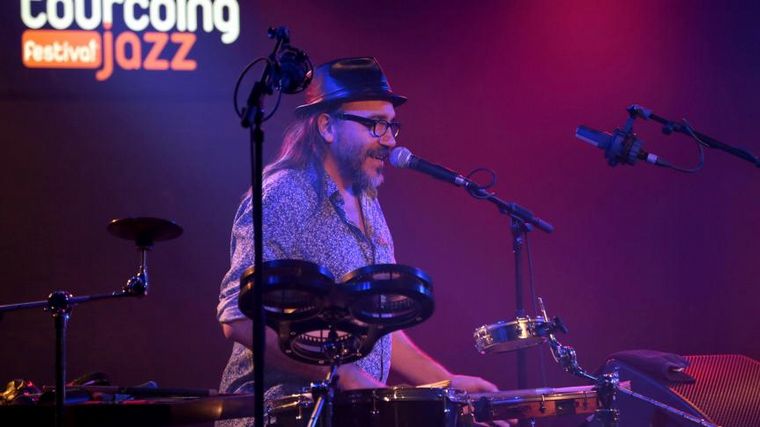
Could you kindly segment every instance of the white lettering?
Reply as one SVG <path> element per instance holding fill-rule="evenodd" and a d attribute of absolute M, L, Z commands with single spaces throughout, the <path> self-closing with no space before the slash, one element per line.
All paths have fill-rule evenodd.
<path fill-rule="evenodd" d="M 177 30 L 183 32 L 187 30 L 187 9 L 186 0 L 177 0 L 177 21 L 176 26 Z"/>
<path fill-rule="evenodd" d="M 28 61 L 32 54 L 32 50 L 34 46 L 34 42 L 30 40 L 24 43 L 24 62 L 28 62 Z"/>
<path fill-rule="evenodd" d="M 36 62 L 55 62 L 59 63 L 72 62 L 94 63 L 97 59 L 97 41 L 93 38 L 85 45 L 72 46 L 68 41 L 61 42 L 55 41 L 50 44 L 40 45 L 29 39 L 24 45 L 24 60 L 28 62 L 30 58 Z"/>
<path fill-rule="evenodd" d="M 176 7 L 173 0 L 153 0 L 150 5 L 150 20 L 152 25 L 156 30 L 165 32 L 169 31 L 173 28 L 176 21 Z M 162 6 L 165 10 L 166 17 L 162 18 L 160 13 Z"/>
<path fill-rule="evenodd" d="M 41 1 L 39 0 L 21 0 L 21 15 L 22 21 L 27 28 L 34 29 L 38 29 L 45 25 L 47 18 L 44 12 L 41 12 L 34 16 L 33 17 L 31 9 L 32 7 L 31 3 Z"/>
<path fill-rule="evenodd" d="M 87 30 L 92 30 L 98 27 L 101 23 L 101 1 L 97 0 L 91 1 L 91 16 L 88 18 L 85 13 L 85 1 L 81 0 L 76 0 L 74 5 L 75 9 L 75 20 L 80 29 Z"/>
<path fill-rule="evenodd" d="M 114 4 L 123 4 L 124 0 L 103 0 L 103 23 L 114 24 L 113 15 L 113 8 Z"/>
<path fill-rule="evenodd" d="M 55 29 L 61 30 L 69 28 L 73 22 L 74 17 L 72 0 L 49 0 L 47 6 L 48 23 Z M 62 15 L 58 15 L 58 3 L 62 4 Z"/>
<path fill-rule="evenodd" d="M 221 37 L 222 43 L 229 44 L 235 41 L 239 35 L 240 27 L 239 6 L 236 0 L 217 0 L 214 4 L 214 22 L 217 29 L 223 33 Z M 226 8 L 228 16 L 225 21 L 224 14 Z"/>
<path fill-rule="evenodd" d="M 89 53 L 86 57 L 86 62 L 90 62 L 95 63 L 97 60 L 97 54 L 98 42 L 94 39 L 93 39 L 89 42 L 88 47 L 89 47 L 88 51 Z"/>
<path fill-rule="evenodd" d="M 187 7 L 187 30 L 193 32 L 197 31 L 198 25 L 198 8 L 202 7 L 201 15 L 203 19 L 203 28 L 205 32 L 209 32 L 213 31 L 213 25 L 214 25 L 212 13 L 212 6 L 209 0 L 189 0 Z"/>
<path fill-rule="evenodd" d="M 127 27 L 131 30 L 137 32 L 145 30 L 151 22 L 146 12 L 149 6 L 149 0 L 126 0 L 124 7 L 124 20 Z M 134 9 L 136 5 L 144 10 L 143 14 L 138 18 L 136 18 Z"/>
<path fill-rule="evenodd" d="M 39 29 L 47 25 L 57 30 L 70 29 L 74 23 L 82 30 L 93 30 L 102 25 L 106 26 L 114 24 L 115 7 L 121 6 L 121 12 L 125 26 L 131 31 L 140 32 L 150 27 L 162 32 L 179 31 L 197 32 L 200 28 L 208 34 L 215 30 L 221 33 L 221 41 L 227 45 L 237 40 L 240 34 L 240 8 L 238 0 L 21 0 L 21 18 L 26 28 Z"/>

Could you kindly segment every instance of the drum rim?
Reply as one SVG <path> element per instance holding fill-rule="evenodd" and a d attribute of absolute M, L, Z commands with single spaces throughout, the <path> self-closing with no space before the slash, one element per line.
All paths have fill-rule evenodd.
<path fill-rule="evenodd" d="M 348 284 L 355 279 L 364 275 L 369 275 L 386 272 L 390 270 L 395 270 L 410 275 L 414 276 L 425 282 L 428 288 L 432 285 L 432 279 L 426 272 L 419 268 L 402 264 L 390 263 L 386 263 L 382 264 L 373 264 L 361 267 L 345 274 L 340 278 L 339 283 L 344 284 Z"/>

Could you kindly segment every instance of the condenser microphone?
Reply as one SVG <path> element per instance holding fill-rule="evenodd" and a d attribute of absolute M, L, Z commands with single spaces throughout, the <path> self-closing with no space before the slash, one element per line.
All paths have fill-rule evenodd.
<path fill-rule="evenodd" d="M 272 80 L 277 89 L 286 94 L 296 94 L 304 90 L 310 83 L 313 77 L 313 67 L 307 54 L 303 51 L 292 46 L 290 43 L 289 31 L 287 27 L 269 27 L 268 32 L 269 38 L 276 39 L 281 44 L 277 53 L 270 56 L 270 60 L 272 63 Z"/>
<path fill-rule="evenodd" d="M 284 45 L 281 49 L 275 65 L 275 77 L 279 90 L 287 94 L 295 94 L 304 90 L 311 82 L 313 75 L 313 67 L 306 53 L 289 45 Z"/>
<path fill-rule="evenodd" d="M 476 184 L 460 174 L 449 169 L 423 159 L 412 154 L 410 150 L 404 147 L 396 147 L 391 152 L 389 158 L 390 164 L 398 168 L 410 168 L 426 174 L 440 180 L 448 182 L 457 186 L 469 188 L 479 188 Z"/>
<path fill-rule="evenodd" d="M 618 129 L 611 133 L 600 131 L 581 125 L 576 129 L 575 136 L 579 139 L 592 145 L 604 151 L 605 158 L 607 159 L 610 166 L 615 166 L 619 163 L 634 165 L 638 159 L 648 163 L 659 166 L 669 166 L 669 163 L 661 159 L 655 154 L 646 152 L 642 148 L 643 143 L 631 132 L 625 132 Z"/>

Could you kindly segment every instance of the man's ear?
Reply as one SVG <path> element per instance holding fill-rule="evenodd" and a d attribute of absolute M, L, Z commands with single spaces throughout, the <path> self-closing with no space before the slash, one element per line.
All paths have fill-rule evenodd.
<path fill-rule="evenodd" d="M 333 119 L 330 115 L 326 113 L 321 113 L 317 119 L 317 123 L 318 127 L 320 133 L 323 138 L 328 144 L 333 142 L 335 138 L 334 131 L 335 123 Z"/>

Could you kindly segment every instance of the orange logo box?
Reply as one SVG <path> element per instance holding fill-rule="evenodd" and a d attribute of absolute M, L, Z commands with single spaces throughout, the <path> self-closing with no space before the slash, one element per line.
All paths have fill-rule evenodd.
<path fill-rule="evenodd" d="M 100 33 L 93 31 L 61 30 L 26 30 L 22 36 L 21 53 L 23 65 L 29 68 L 62 68 L 91 69 L 98 68 L 102 61 L 102 39 Z"/>

